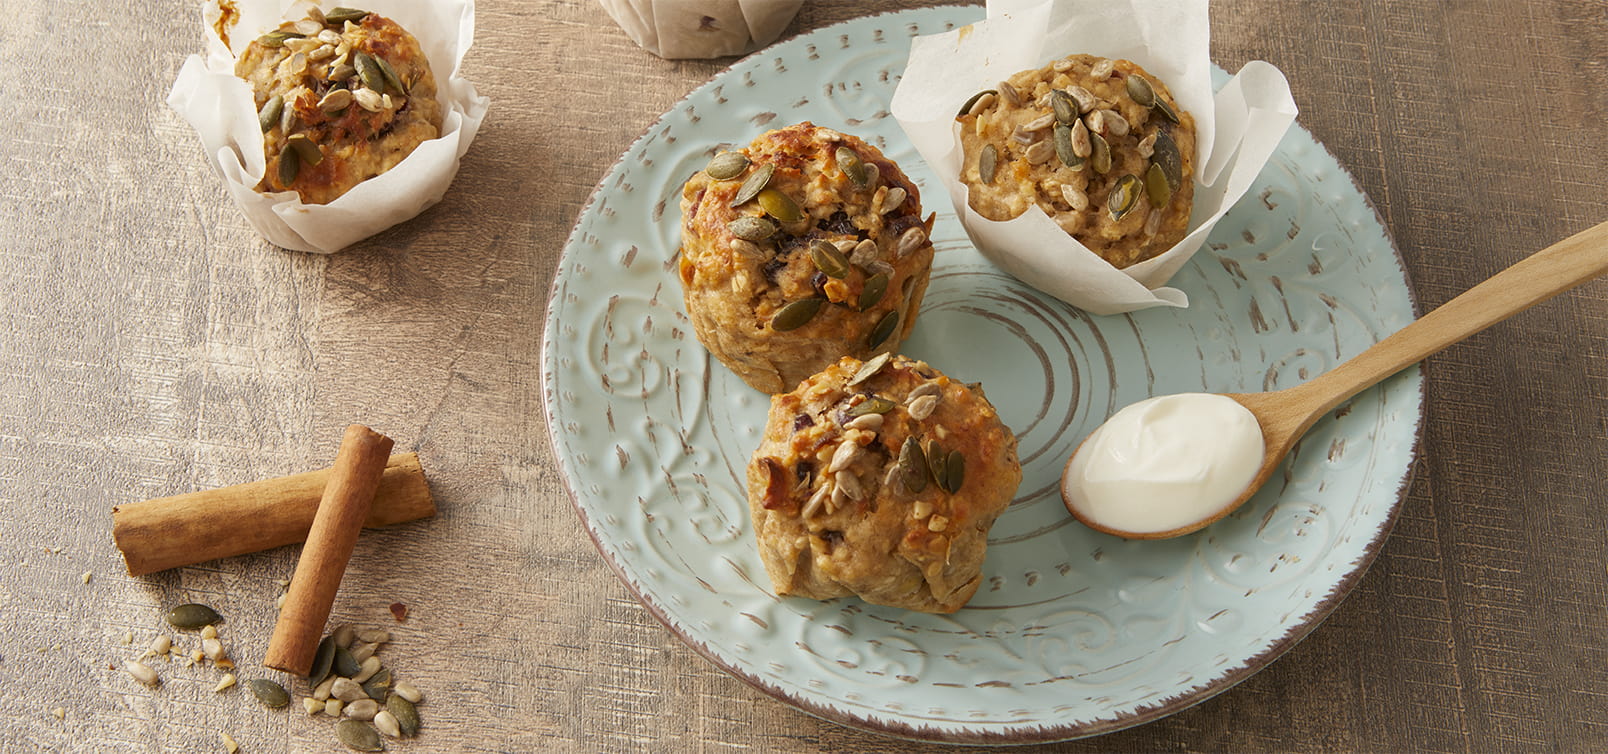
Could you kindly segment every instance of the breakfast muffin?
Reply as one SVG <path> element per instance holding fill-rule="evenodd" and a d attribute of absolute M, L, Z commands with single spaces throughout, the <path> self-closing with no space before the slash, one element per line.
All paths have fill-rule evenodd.
<path fill-rule="evenodd" d="M 884 353 L 864 362 L 846 356 L 788 393 L 773 396 L 764 436 L 747 469 L 748 497 L 760 553 L 777 594 L 823 599 L 855 595 L 868 602 L 924 612 L 951 613 L 961 608 L 979 587 L 989 528 L 1012 499 L 1021 479 L 1016 440 L 978 386 L 958 383 L 923 362 Z"/>
<path fill-rule="evenodd" d="M 1039 69 L 1020 72 L 968 101 L 958 117 L 964 156 L 961 180 L 968 186 L 970 208 L 991 221 L 1011 220 L 1036 204 L 1067 233 L 1117 268 L 1123 268 L 1161 254 L 1186 236 L 1193 194 L 1194 119 L 1179 108 L 1167 87 L 1133 62 L 1073 54 Z"/>
<path fill-rule="evenodd" d="M 407 157 L 419 144 L 438 136 L 442 118 L 434 77 L 416 39 L 390 19 L 365 11 L 339 7 L 323 13 L 313 6 L 307 18 L 287 23 L 253 41 L 236 62 L 235 74 L 251 84 L 263 134 L 267 168 L 257 192 L 295 191 L 305 203 L 327 204 L 361 182 L 386 172 Z"/>
<path fill-rule="evenodd" d="M 743 149 L 720 153 L 683 185 L 679 277 L 696 336 L 716 357 L 752 387 L 770 394 L 783 392 L 847 354 L 860 358 L 895 351 L 911 330 L 928 282 L 934 251 L 929 239 L 933 216 L 922 219 L 918 189 L 895 164 L 862 139 L 806 123 L 764 133 Z"/>

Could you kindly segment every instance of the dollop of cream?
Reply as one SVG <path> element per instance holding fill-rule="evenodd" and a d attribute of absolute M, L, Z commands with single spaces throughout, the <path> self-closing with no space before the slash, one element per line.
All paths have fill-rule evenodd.
<path fill-rule="evenodd" d="M 1162 534 L 1198 523 L 1215 515 L 1247 490 L 1263 461 L 1264 439 L 1255 415 L 1226 395 L 1187 393 L 1150 398 L 1121 409 L 1091 434 L 1070 459 L 1062 479 L 1062 495 L 1070 511 L 1087 524 L 1113 533 Z"/>

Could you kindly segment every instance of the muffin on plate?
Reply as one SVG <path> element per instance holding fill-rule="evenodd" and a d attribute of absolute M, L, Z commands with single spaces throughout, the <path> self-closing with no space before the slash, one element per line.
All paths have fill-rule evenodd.
<path fill-rule="evenodd" d="M 685 304 L 700 343 L 749 385 L 768 394 L 783 392 L 846 355 L 862 358 L 895 351 L 912 330 L 928 281 L 934 252 L 929 238 L 934 216 L 922 217 L 918 187 L 878 150 L 858 137 L 804 123 L 762 134 L 746 148 L 720 153 L 685 183 L 682 192 L 682 233 L 679 268 Z"/>
<path fill-rule="evenodd" d="M 760 554 L 777 594 L 823 599 L 854 595 L 868 602 L 924 612 L 949 613 L 960 609 L 979 588 L 989 528 L 1012 499 L 1021 479 L 1016 440 L 978 386 L 958 383 L 922 361 L 884 353 L 865 362 L 846 356 L 787 393 L 773 396 L 764 436 L 747 469 L 748 498 Z"/>
<path fill-rule="evenodd" d="M 1021 71 L 969 100 L 958 115 L 964 158 L 961 179 L 968 186 L 970 207 L 988 220 L 1009 221 L 1036 204 L 1066 232 L 1118 269 L 1158 256 L 1185 237 L 1193 198 L 1194 118 L 1179 108 L 1166 85 L 1129 60 L 1071 55 L 1036 70 Z"/>
<path fill-rule="evenodd" d="M 341 7 L 325 12 L 312 7 L 307 18 L 288 22 L 254 40 L 236 61 L 235 74 L 251 84 L 263 134 L 267 168 L 257 192 L 295 191 L 306 204 L 328 204 L 364 180 L 386 172 L 407 157 L 418 145 L 439 135 L 442 115 L 432 71 L 416 39 L 393 20 L 365 11 Z"/>

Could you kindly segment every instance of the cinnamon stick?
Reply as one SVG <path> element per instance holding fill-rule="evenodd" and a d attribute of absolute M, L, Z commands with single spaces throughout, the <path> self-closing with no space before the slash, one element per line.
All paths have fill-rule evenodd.
<path fill-rule="evenodd" d="M 347 428 L 328 481 L 264 658 L 264 666 L 305 677 L 311 669 L 316 649 L 361 528 L 371 509 L 393 440 L 355 423 Z"/>
<path fill-rule="evenodd" d="M 244 484 L 121 505 L 113 508 L 113 535 L 130 575 L 138 576 L 173 568 L 270 549 L 306 540 L 332 469 L 325 469 Z M 365 527 L 377 527 L 435 516 L 436 507 L 416 453 L 392 455 L 385 469 Z"/>

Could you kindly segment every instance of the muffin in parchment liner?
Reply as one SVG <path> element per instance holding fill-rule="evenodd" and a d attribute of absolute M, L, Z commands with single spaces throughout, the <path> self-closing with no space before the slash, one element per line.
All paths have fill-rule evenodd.
<path fill-rule="evenodd" d="M 924 217 L 916 184 L 874 146 L 853 135 L 804 123 L 763 133 L 743 149 L 721 152 L 682 186 L 681 244 L 677 269 L 686 308 L 697 338 L 713 355 L 756 390 L 773 394 L 783 392 L 846 355 L 862 358 L 896 350 L 912 330 L 930 275 L 934 251 L 929 238 L 933 216 Z"/>
<path fill-rule="evenodd" d="M 374 0 L 357 8 L 268 0 L 211 1 L 202 8 L 208 51 L 186 59 L 167 101 L 195 128 L 211 163 L 251 225 L 270 242 L 288 249 L 332 253 L 416 215 L 442 198 L 489 105 L 458 72 L 463 57 L 474 38 L 473 0 Z"/>
<path fill-rule="evenodd" d="M 950 32 L 916 38 L 890 109 L 913 144 L 947 187 L 957 215 L 977 249 L 1007 272 L 1033 286 L 1093 314 L 1111 314 L 1158 306 L 1186 306 L 1186 295 L 1164 285 L 1198 250 L 1213 226 L 1250 187 L 1297 113 L 1283 74 L 1269 64 L 1253 60 L 1214 94 L 1209 49 L 1209 20 L 1206 0 L 1110 0 L 1096 4 L 1065 0 L 991 0 L 986 20 Z M 1192 187 L 1170 184 L 1166 196 L 1146 185 L 1150 160 L 1137 140 L 1115 156 L 1120 162 L 1092 186 L 1062 176 L 1033 176 L 1035 166 L 1025 153 L 1011 152 L 1003 170 L 1014 171 L 1024 211 L 1003 220 L 991 219 L 974 207 L 966 177 L 977 183 L 980 151 L 968 161 L 963 140 L 966 126 L 977 125 L 957 113 L 975 108 L 978 94 L 992 90 L 997 105 L 1001 82 L 1017 82 L 1037 71 L 1069 75 L 1048 87 L 1071 94 L 1072 86 L 1091 91 L 1131 78 L 1123 67 L 1094 78 L 1092 67 L 1108 59 L 1115 66 L 1131 65 L 1160 92 L 1181 123 L 1168 123 L 1169 136 L 1178 136 L 1185 116 L 1194 121 L 1194 152 L 1179 150 L 1178 178 L 1187 163 L 1193 175 Z M 1120 113 L 1123 125 L 1097 115 L 1099 125 L 1130 128 L 1153 122 L 1154 106 L 1139 114 L 1119 89 L 1096 95 L 1093 109 Z M 1054 132 L 1050 131 L 1033 157 L 1056 161 Z M 1085 61 L 1092 70 L 1061 71 L 1052 68 L 1059 61 Z M 1118 205 L 1133 212 L 1110 212 L 1111 194 L 1127 174 Z M 1151 221 L 1150 189 L 1167 207 Z M 1176 227 L 1185 195 L 1192 205 L 1181 231 Z M 1004 204 L 996 194 L 976 203 L 986 211 Z M 1078 117 L 1090 131 L 1089 110 L 1080 101 Z M 1016 135 L 987 130 L 980 136 L 1009 139 Z M 1077 237 L 1082 229 L 1095 228 L 1088 245 Z M 1121 164 L 1126 155 L 1138 155 L 1131 166 Z M 1082 194 L 1061 193 L 1067 183 Z"/>
<path fill-rule="evenodd" d="M 748 497 L 758 548 L 777 595 L 826 599 L 853 595 L 871 603 L 932 613 L 952 613 L 965 605 L 980 585 L 989 529 L 1013 498 L 1022 478 L 1016 440 L 978 386 L 957 382 L 924 362 L 884 353 L 865 362 L 847 356 L 772 400 L 764 435 L 747 468 Z"/>

